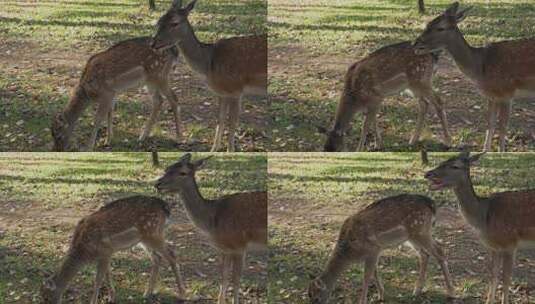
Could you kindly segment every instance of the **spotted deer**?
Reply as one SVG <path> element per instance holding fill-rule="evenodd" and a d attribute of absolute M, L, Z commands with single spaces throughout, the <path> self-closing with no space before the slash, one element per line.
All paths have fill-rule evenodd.
<path fill-rule="evenodd" d="M 450 146 L 451 138 L 448 129 L 448 123 L 441 99 L 432 89 L 432 79 L 438 59 L 438 54 L 415 55 L 411 42 L 404 42 L 384 47 L 374 52 L 363 59 L 351 65 L 345 75 L 344 86 L 336 112 L 333 129 L 327 133 L 328 137 L 324 147 L 324 151 L 342 151 L 344 137 L 356 112 L 365 111 L 365 116 L 357 151 L 361 151 L 365 148 L 367 137 L 372 126 L 376 142 L 376 148 L 381 149 L 383 145 L 382 138 L 377 126 L 376 117 L 383 99 L 388 96 L 396 94 L 408 88 L 419 100 L 419 111 L 415 131 L 409 141 L 411 145 L 418 141 L 422 130 L 429 103 L 432 103 L 436 110 L 441 123 L 444 134 L 444 143 Z"/>
<path fill-rule="evenodd" d="M 153 49 L 162 50 L 178 46 L 186 61 L 194 72 L 198 73 L 206 83 L 211 91 L 219 97 L 219 112 L 214 141 L 211 151 L 219 151 L 226 121 L 228 115 L 228 142 L 227 151 L 231 152 L 235 150 L 235 133 L 238 125 L 242 98 L 247 95 L 267 95 L 267 35 L 235 37 L 225 39 L 221 39 L 214 43 L 205 43 L 199 41 L 188 19 L 189 14 L 195 5 L 196 0 L 189 3 L 186 7 L 182 8 L 182 0 L 174 0 L 170 9 L 158 20 L 158 29 L 152 45 Z"/>
<path fill-rule="evenodd" d="M 502 304 L 509 304 L 509 291 L 514 265 L 514 258 L 518 249 L 523 248 L 535 249 L 535 189 L 495 193 L 487 197 L 480 197 L 475 193 L 470 174 L 470 167 L 477 162 L 484 153 L 476 154 L 472 156 L 465 152 L 442 163 L 434 169 L 426 173 L 425 177 L 429 182 L 430 189 L 436 191 L 448 188 L 453 190 L 458 200 L 460 210 L 467 223 L 474 228 L 483 244 L 488 250 L 490 255 L 491 275 L 486 304 L 495 303 L 495 299 L 500 267 L 503 266 L 503 291 Z"/>
<path fill-rule="evenodd" d="M 178 49 L 173 47 L 159 53 L 150 47 L 151 37 L 142 37 L 127 40 L 120 42 L 108 49 L 91 57 L 86 64 L 79 82 L 64 110 L 57 114 L 53 120 L 51 129 L 54 142 L 53 151 L 64 151 L 69 149 L 70 140 L 78 119 L 89 105 L 95 103 L 97 108 L 95 114 L 93 130 L 86 149 L 90 151 L 94 149 L 101 123 L 107 118 L 107 133 L 106 144 L 111 144 L 113 133 L 112 113 L 114 105 L 114 97 L 119 93 L 128 89 L 144 84 L 152 98 L 152 111 L 139 138 L 140 142 L 144 140 L 150 135 L 153 126 L 158 119 L 161 106 L 163 102 L 162 95 L 166 97 L 171 106 L 173 113 L 176 130 L 176 140 L 180 139 L 181 129 L 180 108 L 178 104 L 178 99 L 172 90 L 169 83 L 169 74 L 178 61 Z"/>
<path fill-rule="evenodd" d="M 114 201 L 104 206 L 97 211 L 83 218 L 77 225 L 67 254 L 60 269 L 52 276 L 46 280 L 41 289 L 42 303 L 47 304 L 59 304 L 63 294 L 69 283 L 84 266 L 93 263 L 97 264 L 97 272 L 90 303 L 94 304 L 98 303 L 99 290 L 104 280 L 108 281 L 111 302 L 115 303 L 115 289 L 111 279 L 110 268 L 111 257 L 115 252 L 128 249 L 139 243 L 143 244 L 152 254 L 152 267 L 148 287 L 145 293 L 146 297 L 153 295 L 158 279 L 162 257 L 169 263 L 175 277 L 177 294 L 180 298 L 186 293 L 173 249 L 166 244 L 164 229 L 170 215 L 170 210 L 168 204 L 159 198 L 144 196 L 134 196 Z"/>
<path fill-rule="evenodd" d="M 446 259 L 440 246 L 432 237 L 432 228 L 435 218 L 435 206 L 433 200 L 427 197 L 419 195 L 404 194 L 390 197 L 375 202 L 356 214 L 346 219 L 342 227 L 334 249 L 331 253 L 325 270 L 316 278 L 309 283 L 308 294 L 311 304 L 327 303 L 331 292 L 337 279 L 353 262 L 364 262 L 364 275 L 362 292 L 359 299 L 358 304 L 367 304 L 368 287 L 373 277 L 375 280 L 380 300 L 384 301 L 384 287 L 377 270 L 377 265 L 380 253 L 385 249 L 407 242 L 419 253 L 420 267 L 419 275 L 414 291 L 415 296 L 421 294 L 425 282 L 428 262 L 430 255 L 437 259 L 441 267 L 445 279 L 447 294 L 451 297 L 454 293 Z"/>
<path fill-rule="evenodd" d="M 159 192 L 167 193 L 178 192 L 181 198 L 189 217 L 193 223 L 209 241 L 222 254 L 222 279 L 218 300 L 218 304 L 224 304 L 226 300 L 226 294 L 229 284 L 229 275 L 232 270 L 233 297 L 235 304 L 239 304 L 239 291 L 241 274 L 247 251 L 252 250 L 265 250 L 267 246 L 267 192 L 256 192 L 238 193 L 211 200 L 207 200 L 202 196 L 196 183 L 195 174 L 205 163 L 209 157 L 192 162 L 190 153 L 181 157 L 179 161 L 167 168 L 164 175 L 157 182 L 155 186 Z"/>
<path fill-rule="evenodd" d="M 535 57 L 531 55 L 535 50 L 535 42 L 534 38 L 493 43 L 483 47 L 474 47 L 470 46 L 459 29 L 458 24 L 465 19 L 471 7 L 459 11 L 459 3 L 455 2 L 439 16 L 427 24 L 425 30 L 416 40 L 414 44 L 417 53 L 424 54 L 444 49 L 450 53 L 460 70 L 476 85 L 479 90 L 488 100 L 487 129 L 484 146 L 484 151 L 490 151 L 496 127 L 497 120 L 499 117 L 499 146 L 502 153 L 506 148 L 506 136 L 512 104 L 511 100 L 517 97 L 535 97 Z"/>

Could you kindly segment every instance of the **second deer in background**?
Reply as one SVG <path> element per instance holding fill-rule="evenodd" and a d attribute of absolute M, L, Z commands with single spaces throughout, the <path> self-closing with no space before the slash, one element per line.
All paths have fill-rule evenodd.
<path fill-rule="evenodd" d="M 191 25 L 188 20 L 188 16 L 195 5 L 195 0 L 182 9 L 182 0 L 175 0 L 166 14 L 162 16 L 158 22 L 158 29 L 152 45 L 154 49 L 160 50 L 173 47 L 177 44 L 190 67 L 204 79 L 208 86 L 219 98 L 219 116 L 213 145 L 210 151 L 219 151 L 227 117 L 229 125 L 227 151 L 231 152 L 235 150 L 235 133 L 238 126 L 242 98 L 247 95 L 267 95 L 267 35 L 236 37 L 220 40 L 212 44 L 203 43 L 198 40 Z"/>
<path fill-rule="evenodd" d="M 222 280 L 218 300 L 219 304 L 226 304 L 226 293 L 229 286 L 229 277 L 232 271 L 232 277 L 234 304 L 239 304 L 240 279 L 247 251 L 252 250 L 267 250 L 267 192 L 257 192 L 239 193 L 222 197 L 214 200 L 208 200 L 202 197 L 195 179 L 195 174 L 205 163 L 210 157 L 191 162 L 191 154 L 187 153 L 179 161 L 166 169 L 165 175 L 160 178 L 155 186 L 160 192 L 178 192 L 181 197 L 189 218 L 193 223 L 208 239 L 213 246 L 221 252 L 222 258 Z"/>
<path fill-rule="evenodd" d="M 384 98 L 404 90 L 409 89 L 418 99 L 420 106 L 417 120 L 416 129 L 408 143 L 412 145 L 417 142 L 422 130 L 429 102 L 435 107 L 444 132 L 444 143 L 449 146 L 452 140 L 448 130 L 448 124 L 442 101 L 432 88 L 432 79 L 438 59 L 438 54 L 416 55 L 409 41 L 381 48 L 360 61 L 351 65 L 345 76 L 343 91 L 337 109 L 333 129 L 328 132 L 328 138 L 324 147 L 324 151 L 341 151 L 343 147 L 343 141 L 345 134 L 348 130 L 356 112 L 365 110 L 365 116 L 357 151 L 363 151 L 371 127 L 374 131 L 376 143 L 376 148 L 381 149 L 383 145 L 382 138 L 377 127 L 376 117 Z"/>
<path fill-rule="evenodd" d="M 438 260 L 445 278 L 447 294 L 452 297 L 454 293 L 446 260 L 440 247 L 432 236 L 432 229 L 435 219 L 435 203 L 426 196 L 405 194 L 380 200 L 370 205 L 363 210 L 347 219 L 342 226 L 336 245 L 322 274 L 310 283 L 308 293 L 312 304 L 327 303 L 330 293 L 338 276 L 354 262 L 364 262 L 365 266 L 362 292 L 358 304 L 367 304 L 367 292 L 371 279 L 375 278 L 380 300 L 384 300 L 384 289 L 377 270 L 377 265 L 380 253 L 387 248 L 395 246 L 407 241 L 418 251 L 420 258 L 420 268 L 419 277 L 414 290 L 414 295 L 419 295 L 422 291 L 425 281 L 429 256 L 433 256 Z"/>

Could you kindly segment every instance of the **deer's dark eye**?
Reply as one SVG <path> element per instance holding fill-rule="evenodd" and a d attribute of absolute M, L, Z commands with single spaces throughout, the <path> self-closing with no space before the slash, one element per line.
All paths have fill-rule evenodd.
<path fill-rule="evenodd" d="M 180 24 L 178 22 L 174 22 L 172 23 L 171 24 L 172 27 L 176 27 Z"/>
<path fill-rule="evenodd" d="M 444 28 L 437 28 L 437 31 L 441 32 L 447 30 Z"/>

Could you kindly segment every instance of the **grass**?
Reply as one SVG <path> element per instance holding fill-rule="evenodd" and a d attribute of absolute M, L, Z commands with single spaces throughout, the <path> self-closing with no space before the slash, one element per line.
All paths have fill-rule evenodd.
<path fill-rule="evenodd" d="M 151 183 L 163 173 L 163 168 L 179 158 L 179 153 L 160 153 L 161 168 L 152 167 L 149 153 L 1 153 L 0 158 L 0 226 L 0 298 L 7 303 L 37 303 L 39 288 L 46 274 L 55 271 L 66 251 L 74 228 L 79 219 L 115 199 L 135 194 L 158 196 Z M 217 252 L 208 245 L 186 217 L 182 205 L 174 195 L 166 195 L 162 197 L 172 205 L 172 217 L 177 222 L 168 228 L 169 240 L 174 244 L 187 286 L 191 293 L 209 302 L 217 296 L 219 280 L 219 260 Z M 265 154 L 219 154 L 207 162 L 206 168 L 199 172 L 197 177 L 202 195 L 210 198 L 242 191 L 265 190 L 267 181 L 267 162 Z M 114 254 L 112 272 L 118 293 L 118 303 L 140 303 L 145 288 L 148 281 L 149 257 L 140 247 Z M 250 255 L 242 281 L 245 303 L 266 303 L 267 255 Z M 63 299 L 68 303 L 87 302 L 90 295 L 95 266 L 87 268 L 75 278 Z M 174 280 L 170 271 L 166 269 L 162 274 L 160 303 L 175 303 L 172 287 Z M 196 153 L 192 159 L 205 155 Z"/>
<path fill-rule="evenodd" d="M 49 129 L 53 115 L 65 106 L 72 90 L 78 82 L 84 65 L 91 55 L 104 50 L 122 40 L 134 37 L 154 35 L 156 22 L 169 6 L 170 1 L 157 1 L 157 11 L 148 10 L 148 1 L 124 0 L 120 1 L 98 0 L 79 1 L 71 0 L 49 1 L 27 1 L 3 1 L 0 13 L 0 39 L 4 42 L 0 47 L 0 67 L 3 71 L 0 77 L 0 108 L 0 151 L 47 151 L 51 149 L 51 137 Z M 194 151 L 209 150 L 216 122 L 218 103 L 213 95 L 182 59 L 173 73 L 171 85 L 178 97 L 183 111 L 183 118 L 186 129 L 183 140 L 179 143 L 173 140 L 174 133 L 171 113 L 166 110 L 154 130 L 154 135 L 147 144 L 157 146 L 161 151 L 174 150 L 178 147 Z M 214 1 L 199 1 L 190 18 L 200 40 L 209 42 L 233 36 L 266 32 L 267 4 L 265 0 L 218 0 Z M 134 89 L 118 95 L 118 105 L 114 121 L 116 136 L 110 147 L 99 144 L 98 150 L 130 151 L 147 149 L 145 145 L 136 141 L 150 111 L 151 103 L 147 101 L 149 95 L 140 89 Z M 267 138 L 264 132 L 267 112 L 266 102 L 247 99 L 244 104 L 240 134 L 242 151 L 263 151 L 267 144 Z M 89 108 L 85 113 L 76 131 L 81 145 L 87 142 L 93 118 L 93 109 Z"/>
<path fill-rule="evenodd" d="M 453 1 L 445 0 L 426 0 L 427 11 L 426 15 L 419 15 L 416 0 L 379 0 L 375 1 L 357 0 L 303 0 L 297 1 L 271 0 L 269 4 L 268 24 L 270 29 L 270 59 L 269 70 L 272 101 L 271 114 L 273 118 L 273 151 L 317 151 L 322 149 L 326 137 L 317 131 L 317 127 L 330 128 L 343 84 L 343 77 L 349 65 L 359 60 L 380 47 L 397 42 L 416 39 L 427 22 L 442 12 Z M 486 125 L 486 100 L 479 95 L 477 90 L 459 70 L 449 55 L 443 55 L 439 65 L 439 70 L 435 77 L 435 88 L 445 102 L 453 137 L 453 145 L 467 144 L 482 147 Z M 460 5 L 475 7 L 459 27 L 470 44 L 478 46 L 495 41 L 517 39 L 535 36 L 535 27 L 525 24 L 535 24 L 534 6 L 529 2 L 512 0 L 500 1 L 466 0 Z M 416 123 L 417 101 L 405 96 L 394 96 L 386 99 L 380 112 L 379 125 L 384 131 L 385 151 L 411 151 L 418 148 L 408 146 L 408 141 Z M 514 105 L 508 139 L 508 151 L 526 151 L 535 148 L 535 136 L 531 131 L 535 126 L 535 109 L 532 102 L 518 101 Z M 422 140 L 429 150 L 442 151 L 438 119 L 431 108 Z M 356 115 L 352 132 L 349 136 L 348 150 L 355 150 L 363 115 Z"/>
<path fill-rule="evenodd" d="M 320 273 L 335 242 L 342 223 L 347 217 L 378 199 L 402 193 L 415 193 L 431 196 L 439 207 L 434 235 L 442 243 L 448 259 L 454 282 L 456 294 L 463 303 L 482 303 L 488 281 L 485 250 L 457 211 L 456 199 L 451 191 L 430 192 L 423 177 L 425 171 L 431 169 L 452 154 L 430 153 L 430 166 L 422 167 L 418 153 L 338 153 L 334 154 L 312 153 L 270 153 L 268 166 L 269 180 L 269 213 L 270 249 L 268 303 L 308 303 L 306 291 L 310 276 L 315 276 Z M 417 275 L 417 258 L 409 248 L 400 247 L 387 250 L 383 253 L 379 266 L 386 288 L 386 303 L 392 304 L 411 303 L 447 303 L 443 279 L 436 263 L 432 258 L 425 293 L 417 299 L 411 295 Z M 533 153 L 486 154 L 479 166 L 472 168 L 473 181 L 477 194 L 482 196 L 501 191 L 535 188 L 535 179 L 531 173 L 535 157 Z M 513 303 L 525 304 L 534 302 L 535 254 L 529 251 L 520 251 L 515 270 Z M 332 303 L 354 303 L 361 291 L 362 265 L 356 265 L 339 277 L 332 299 Z M 373 286 L 369 298 L 378 299 Z"/>

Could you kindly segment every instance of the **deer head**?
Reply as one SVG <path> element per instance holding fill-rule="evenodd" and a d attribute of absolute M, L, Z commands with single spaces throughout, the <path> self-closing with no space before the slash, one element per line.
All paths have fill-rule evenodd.
<path fill-rule="evenodd" d="M 181 35 L 184 31 L 188 31 L 190 26 L 188 20 L 188 15 L 194 7 L 197 0 L 191 1 L 186 7 L 182 8 L 182 0 L 174 0 L 171 7 L 159 20 L 157 24 L 158 28 L 156 35 L 153 37 L 152 48 L 157 50 L 166 49 L 174 46 L 180 39 Z"/>
<path fill-rule="evenodd" d="M 187 153 L 180 158 L 176 163 L 166 168 L 165 173 L 155 184 L 156 189 L 160 192 L 176 192 L 180 190 L 180 185 L 187 180 L 192 180 L 195 176 L 195 172 L 203 167 L 208 159 L 209 159 L 213 156 L 206 157 L 193 162 L 191 162 L 191 154 Z"/>
<path fill-rule="evenodd" d="M 451 158 L 446 161 L 441 163 L 437 168 L 429 171 L 425 174 L 425 178 L 430 182 L 429 190 L 438 190 L 451 187 L 467 182 L 470 177 L 470 166 L 478 161 L 485 152 L 470 156 L 468 152 L 461 152 L 458 156 Z"/>
<path fill-rule="evenodd" d="M 53 149 L 55 151 L 60 152 L 64 151 L 68 149 L 69 135 L 67 131 L 67 126 L 68 124 L 63 114 L 60 113 L 54 118 L 52 124 L 51 129 L 52 137 L 54 142 Z"/>
<path fill-rule="evenodd" d="M 472 7 L 468 7 L 463 10 L 459 11 L 459 3 L 455 2 L 439 16 L 428 23 L 424 31 L 416 40 L 414 44 L 416 54 L 422 54 L 434 52 L 446 48 L 447 42 L 453 40 L 457 35 L 462 35 L 457 25 L 459 23 L 465 19 L 468 11 L 472 9 Z"/>

